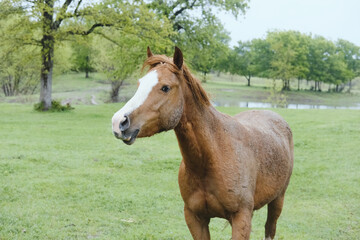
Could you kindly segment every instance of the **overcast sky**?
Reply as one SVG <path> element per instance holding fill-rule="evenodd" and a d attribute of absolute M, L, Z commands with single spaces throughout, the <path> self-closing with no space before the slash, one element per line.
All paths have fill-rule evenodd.
<path fill-rule="evenodd" d="M 244 16 L 240 16 L 237 20 L 229 14 L 220 14 L 219 17 L 224 24 L 226 29 L 230 31 L 232 40 L 230 45 L 234 45 L 240 40 L 244 41 L 264 37 L 269 30 L 296 30 L 305 33 L 311 33 L 315 35 L 320 35 L 334 41 L 340 38 L 350 41 L 360 46 L 360 0 L 250 0 L 250 7 Z"/>

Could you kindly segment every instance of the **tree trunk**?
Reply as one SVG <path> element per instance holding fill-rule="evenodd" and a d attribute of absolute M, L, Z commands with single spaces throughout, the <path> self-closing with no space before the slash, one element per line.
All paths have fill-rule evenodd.
<path fill-rule="evenodd" d="M 207 81 L 207 72 L 203 72 L 203 81 L 201 82 L 206 83 Z"/>
<path fill-rule="evenodd" d="M 15 95 L 19 94 L 19 90 L 21 79 L 21 73 L 19 74 L 15 74 L 14 78 L 13 91 L 13 95 Z"/>
<path fill-rule="evenodd" d="M 53 0 L 45 0 L 45 6 L 42 10 L 43 17 L 42 22 L 42 35 L 41 44 L 42 48 L 41 51 L 42 62 L 40 78 L 40 102 L 43 108 L 42 110 L 45 111 L 49 110 L 51 108 L 52 96 L 51 97 L 52 91 L 52 80 L 53 66 L 54 46 L 55 40 L 52 34 L 53 20 L 53 8 L 54 4 Z"/>
<path fill-rule="evenodd" d="M 351 92 L 352 84 L 352 80 L 350 80 L 349 83 L 349 88 L 348 92 L 350 93 Z"/>
<path fill-rule="evenodd" d="M 111 84 L 111 91 L 110 95 L 111 99 L 111 102 L 117 102 L 119 101 L 118 97 L 119 95 L 119 91 L 121 87 L 123 84 L 124 80 L 115 80 L 117 81 L 112 81 Z"/>
<path fill-rule="evenodd" d="M 8 75 L 7 80 L 8 81 L 4 80 L 4 82 L 2 84 L 2 88 L 5 96 L 12 96 L 14 95 L 12 91 L 11 83 L 13 80 L 12 81 L 13 77 L 10 75 Z"/>
<path fill-rule="evenodd" d="M 298 79 L 298 91 L 300 91 L 300 81 L 301 81 L 299 77 Z"/>
<path fill-rule="evenodd" d="M 339 92 L 339 85 L 337 84 L 336 83 L 336 87 L 335 91 L 338 92 Z"/>
<path fill-rule="evenodd" d="M 40 102 L 42 103 L 43 107 L 42 111 L 46 111 L 51 108 L 52 94 L 52 80 L 53 66 L 53 62 L 52 57 L 53 59 L 54 45 L 54 39 L 50 36 L 44 36 L 42 41 L 42 45 L 43 44 L 41 53 L 42 55 L 42 63 L 41 72 L 40 83 L 41 81 L 40 88 Z"/>
<path fill-rule="evenodd" d="M 7 96 L 11 96 L 11 93 L 9 89 L 8 83 L 3 83 L 2 86 L 3 91 L 6 97 Z"/>
<path fill-rule="evenodd" d="M 85 78 L 89 78 L 89 68 L 90 70 L 89 61 L 89 56 L 86 56 L 86 61 L 85 74 Z"/>
<path fill-rule="evenodd" d="M 283 86 L 282 90 L 289 91 L 290 91 L 290 80 L 283 80 Z"/>
<path fill-rule="evenodd" d="M 246 77 L 248 84 L 247 82 L 247 86 L 250 86 L 251 75 L 249 74 L 247 78 Z"/>

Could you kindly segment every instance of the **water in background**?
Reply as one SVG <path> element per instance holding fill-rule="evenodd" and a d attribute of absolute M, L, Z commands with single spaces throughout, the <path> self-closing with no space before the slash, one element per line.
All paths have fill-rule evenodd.
<path fill-rule="evenodd" d="M 218 106 L 222 106 L 227 107 L 234 106 L 244 108 L 276 108 L 277 106 L 270 103 L 254 102 L 233 102 L 217 101 L 213 101 L 212 103 L 215 107 Z M 285 108 L 292 109 L 351 109 L 360 110 L 360 103 L 355 104 L 357 105 L 351 106 L 336 106 L 318 105 L 298 104 L 288 104 Z"/>

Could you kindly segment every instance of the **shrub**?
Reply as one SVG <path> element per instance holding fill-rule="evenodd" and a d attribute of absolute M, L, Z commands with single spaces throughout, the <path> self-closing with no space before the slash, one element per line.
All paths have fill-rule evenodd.
<path fill-rule="evenodd" d="M 52 104 L 51 108 L 47 111 L 54 112 L 63 112 L 70 111 L 74 109 L 70 104 L 70 103 L 65 104 L 67 105 L 62 105 L 60 101 L 54 100 L 52 100 Z M 42 112 L 44 108 L 43 103 L 41 102 L 34 105 L 34 110 L 37 111 Z"/>

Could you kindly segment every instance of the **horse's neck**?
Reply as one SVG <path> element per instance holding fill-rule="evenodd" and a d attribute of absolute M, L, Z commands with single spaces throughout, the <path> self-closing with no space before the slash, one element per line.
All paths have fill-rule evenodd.
<path fill-rule="evenodd" d="M 220 113 L 215 110 L 212 106 L 199 107 L 194 104 L 191 104 L 192 107 L 186 106 L 182 117 L 179 123 L 175 129 L 175 131 L 186 168 L 196 171 L 199 174 L 205 173 L 211 164 L 211 158 L 214 147 L 215 140 L 213 135 L 214 131 L 214 126 L 218 125 L 220 120 L 218 116 Z"/>

